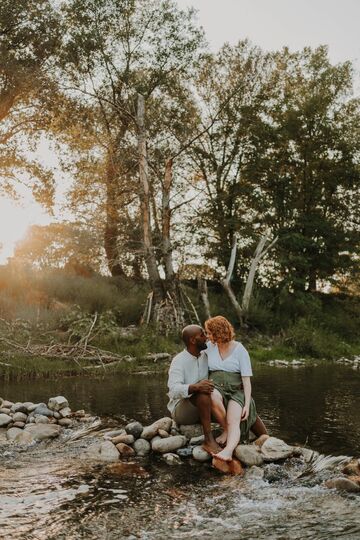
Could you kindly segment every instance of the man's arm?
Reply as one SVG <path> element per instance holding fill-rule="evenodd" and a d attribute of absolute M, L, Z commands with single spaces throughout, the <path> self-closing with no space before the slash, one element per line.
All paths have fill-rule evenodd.
<path fill-rule="evenodd" d="M 214 386 L 212 382 L 208 380 L 202 380 L 196 383 L 192 384 L 186 384 L 185 379 L 183 367 L 178 365 L 175 363 L 170 366 L 169 373 L 168 382 L 169 394 L 168 394 L 171 399 L 179 399 L 186 398 L 193 394 L 198 392 L 210 394 L 213 390 Z"/>

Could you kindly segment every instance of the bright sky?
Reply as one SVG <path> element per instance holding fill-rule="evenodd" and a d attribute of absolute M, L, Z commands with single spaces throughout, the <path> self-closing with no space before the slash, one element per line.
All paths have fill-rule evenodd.
<path fill-rule="evenodd" d="M 240 39 L 248 38 L 254 43 L 266 50 L 275 50 L 287 45 L 292 50 L 298 50 L 308 45 L 314 47 L 324 43 L 329 46 L 330 56 L 333 62 L 348 60 L 353 61 L 357 71 L 357 81 L 360 81 L 360 0 L 176 0 L 181 8 L 192 6 L 198 10 L 198 20 L 204 29 L 211 48 L 216 51 L 224 42 L 236 43 Z M 26 194 L 21 208 L 0 195 L 0 244 L 3 248 L 0 252 L 0 264 L 6 262 L 6 258 L 12 254 L 15 241 L 21 238 L 30 224 L 45 224 L 54 219 L 44 213 L 40 206 L 32 202 Z M 44 144 L 42 157 L 51 162 L 48 150 Z"/>

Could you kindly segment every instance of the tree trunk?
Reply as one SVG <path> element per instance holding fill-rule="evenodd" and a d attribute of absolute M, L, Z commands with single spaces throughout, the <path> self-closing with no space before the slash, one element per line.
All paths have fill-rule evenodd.
<path fill-rule="evenodd" d="M 153 292 L 155 304 L 160 303 L 165 297 L 165 293 L 163 285 L 157 265 L 154 246 L 153 245 L 151 229 L 150 194 L 148 174 L 147 147 L 145 120 L 145 100 L 143 96 L 138 93 L 137 106 L 138 147 L 139 163 L 140 197 L 144 255 L 150 283 Z"/>
<path fill-rule="evenodd" d="M 125 273 L 119 261 L 118 247 L 117 243 L 118 239 L 118 223 L 119 219 L 118 214 L 118 207 L 116 183 L 117 183 L 116 158 L 112 152 L 109 152 L 106 174 L 106 221 L 104 235 L 104 245 L 108 266 L 112 276 L 124 276 Z"/>
<path fill-rule="evenodd" d="M 200 294 L 200 296 L 204 306 L 206 319 L 207 319 L 211 318 L 210 305 L 208 295 L 207 282 L 205 278 L 200 278 L 199 276 L 198 281 L 198 287 Z"/>
<path fill-rule="evenodd" d="M 234 234 L 233 241 L 232 249 L 231 250 L 230 259 L 225 279 L 222 280 L 221 283 L 230 301 L 234 308 L 239 320 L 240 326 L 243 326 L 243 314 L 242 309 L 236 298 L 236 297 L 231 287 L 230 283 L 235 264 L 237 247 L 237 234 Z"/>
<path fill-rule="evenodd" d="M 165 167 L 165 174 L 162 186 L 162 250 L 165 272 L 167 283 L 170 290 L 174 293 L 175 287 L 175 273 L 173 263 L 173 255 L 170 236 L 171 218 L 170 198 L 170 194 L 172 183 L 172 167 L 173 163 L 172 159 L 167 159 Z"/>

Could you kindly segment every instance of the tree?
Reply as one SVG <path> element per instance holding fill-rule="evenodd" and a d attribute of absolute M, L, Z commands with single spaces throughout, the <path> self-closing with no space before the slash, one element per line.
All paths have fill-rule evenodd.
<path fill-rule="evenodd" d="M 235 235 L 239 236 L 239 253 L 234 270 L 234 276 L 237 281 L 243 280 L 246 274 L 256 238 L 257 229 L 261 229 L 262 216 L 261 210 L 255 202 L 259 195 L 253 178 L 248 172 L 254 159 L 254 147 L 263 136 L 263 114 L 267 97 L 269 70 L 271 65 L 269 57 L 258 48 L 251 46 L 247 40 L 233 47 L 226 44 L 217 55 L 208 55 L 203 62 L 197 78 L 197 90 L 201 101 L 202 125 L 213 122 L 211 126 L 193 146 L 190 151 L 195 171 L 194 188 L 198 190 L 200 196 L 197 205 L 198 218 L 194 223 L 193 230 L 202 231 L 199 242 L 206 247 L 204 255 L 210 259 L 214 259 L 221 268 L 226 269 L 229 262 Z"/>
<path fill-rule="evenodd" d="M 53 83 L 49 72 L 52 58 L 58 43 L 58 18 L 50 0 L 3 0 L 0 5 L 0 154 L 2 182 L 1 189 L 14 194 L 17 182 L 26 183 L 32 188 L 35 198 L 44 204 L 51 205 L 53 193 L 53 179 L 50 171 L 30 155 L 47 123 L 47 104 L 53 88 Z"/>
<path fill-rule="evenodd" d="M 164 113 L 175 110 L 174 104 L 180 99 L 172 89 L 184 87 L 197 55 L 203 34 L 193 25 L 193 13 L 179 11 L 174 3 L 166 0 L 160 2 L 139 0 L 106 0 L 96 1 L 74 0 L 65 7 L 64 45 L 61 64 L 66 95 L 77 100 L 83 106 L 95 109 L 98 160 L 102 163 L 106 193 L 106 228 L 108 245 L 107 254 L 118 252 L 119 225 L 122 221 L 119 217 L 125 205 L 129 216 L 140 218 L 142 233 L 142 251 L 154 296 L 154 306 L 165 300 L 176 276 L 164 281 L 161 276 L 161 263 L 166 260 L 167 273 L 170 267 L 171 250 L 161 237 L 168 230 L 169 204 L 164 205 L 161 213 L 162 226 L 157 228 L 158 199 L 155 186 L 159 181 L 159 173 L 165 169 L 169 174 L 171 160 L 166 158 L 161 166 L 158 157 L 171 148 L 174 128 L 169 117 L 165 120 Z M 163 124 L 171 128 L 166 134 L 167 145 L 156 143 L 155 130 L 150 120 L 156 116 L 164 120 Z M 163 201 L 168 195 L 174 182 L 163 181 Z M 125 204 L 119 197 L 119 193 L 126 194 Z M 160 231 L 159 248 L 156 244 L 156 237 Z M 146 175 L 139 173 L 139 161 L 141 171 L 146 170 Z M 156 167 L 152 156 L 156 156 Z"/>
<path fill-rule="evenodd" d="M 352 98 L 352 68 L 349 62 L 333 66 L 329 61 L 326 47 L 320 47 L 314 50 L 307 48 L 298 53 L 291 53 L 286 49 L 274 56 L 274 67 L 271 80 L 272 94 L 267 106 L 268 138 L 266 145 L 259 145 L 256 153 L 257 159 L 251 173 L 257 178 L 265 204 L 264 220 L 279 238 L 275 251 L 276 262 L 280 278 L 292 289 L 316 291 L 318 280 L 329 280 L 336 274 L 346 272 L 355 263 L 354 254 L 358 253 L 359 231 L 359 160 L 360 140 L 358 136 L 359 117 L 359 101 Z"/>

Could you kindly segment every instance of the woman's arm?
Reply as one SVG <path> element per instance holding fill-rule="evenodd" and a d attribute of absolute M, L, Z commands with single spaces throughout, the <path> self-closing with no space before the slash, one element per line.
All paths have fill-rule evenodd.
<path fill-rule="evenodd" d="M 243 376 L 242 379 L 244 389 L 245 403 L 243 408 L 241 420 L 245 420 L 248 418 L 249 414 L 250 405 L 251 397 L 251 380 L 249 376 Z"/>

